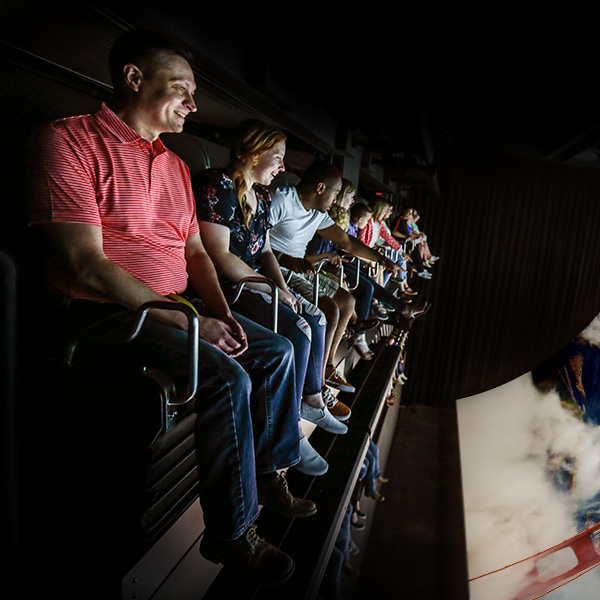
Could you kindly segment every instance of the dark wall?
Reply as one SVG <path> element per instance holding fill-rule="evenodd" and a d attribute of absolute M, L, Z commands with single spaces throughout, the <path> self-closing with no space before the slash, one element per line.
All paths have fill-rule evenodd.
<path fill-rule="evenodd" d="M 434 303 L 431 311 L 415 325 L 410 348 L 409 381 L 406 386 L 406 397 L 414 402 L 447 407 L 457 399 L 496 387 L 525 373 L 550 356 L 586 327 L 600 311 L 600 206 L 600 172 L 596 169 L 555 163 L 445 150 L 437 163 L 442 198 L 421 207 L 422 229 L 428 233 L 433 253 L 442 255 L 434 270 L 434 279 L 419 285 Z"/>

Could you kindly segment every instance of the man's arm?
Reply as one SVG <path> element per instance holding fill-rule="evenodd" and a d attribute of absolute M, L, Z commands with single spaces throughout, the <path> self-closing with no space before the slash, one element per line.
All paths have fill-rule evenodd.
<path fill-rule="evenodd" d="M 113 302 L 134 310 L 144 303 L 149 301 L 166 300 L 118 265 L 108 259 L 104 253 L 102 243 L 102 231 L 100 227 L 87 224 L 64 222 L 39 223 L 36 227 L 40 230 L 49 249 L 56 257 L 59 264 L 66 272 L 70 280 L 79 287 L 85 287 L 92 293 Z M 184 314 L 174 311 L 151 311 L 150 316 L 186 331 L 188 327 L 187 319 Z"/>
<path fill-rule="evenodd" d="M 120 266 L 108 259 L 102 249 L 102 229 L 94 225 L 60 222 L 37 224 L 45 239 L 50 251 L 54 253 L 59 263 L 67 272 L 71 281 L 78 286 L 85 287 L 93 293 L 132 310 L 137 310 L 143 303 L 151 301 L 170 301 L 168 299 L 155 292 Z M 225 351 L 234 352 L 246 346 L 234 340 L 228 340 L 229 333 L 220 331 L 219 323 L 214 323 L 215 319 L 200 317 L 200 337 Z M 187 332 L 188 328 L 188 318 L 180 311 L 167 311 L 155 309 L 148 312 L 150 317 Z"/>
<path fill-rule="evenodd" d="M 215 321 L 220 321 L 225 327 L 220 327 L 218 323 L 209 323 L 211 329 L 204 332 L 201 326 L 201 337 L 220 348 L 232 356 L 237 356 L 246 350 L 248 345 L 245 333 L 242 327 L 233 316 L 220 287 L 215 267 L 202 242 L 199 234 L 194 234 L 188 237 L 186 244 L 186 260 L 190 284 L 198 296 L 203 302 Z M 210 334 L 211 338 L 204 337 Z"/>
<path fill-rule="evenodd" d="M 359 258 L 365 259 L 382 264 L 385 268 L 392 272 L 399 271 L 399 266 L 395 263 L 382 255 L 376 250 L 368 246 L 355 237 L 349 235 L 342 229 L 335 224 L 319 231 L 320 235 L 333 242 L 349 253 Z"/>

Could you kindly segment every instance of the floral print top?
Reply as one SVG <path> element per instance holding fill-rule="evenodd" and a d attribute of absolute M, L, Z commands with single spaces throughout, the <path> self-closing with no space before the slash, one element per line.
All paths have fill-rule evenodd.
<path fill-rule="evenodd" d="M 199 220 L 220 224 L 230 228 L 230 251 L 255 270 L 259 269 L 261 265 L 261 253 L 264 246 L 267 232 L 270 227 L 269 220 L 270 192 L 265 188 L 258 185 L 254 186 L 257 202 L 257 209 L 251 220 L 249 229 L 244 222 L 243 213 L 233 186 L 232 180 L 223 171 L 216 169 L 208 169 L 201 172 L 193 178 L 193 186 L 197 209 L 197 216 Z"/>

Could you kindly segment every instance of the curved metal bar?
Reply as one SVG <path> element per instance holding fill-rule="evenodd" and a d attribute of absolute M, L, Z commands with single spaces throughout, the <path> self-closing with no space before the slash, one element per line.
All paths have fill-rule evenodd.
<path fill-rule="evenodd" d="M 330 259 L 323 259 L 314 265 L 315 272 L 315 276 L 313 284 L 313 304 L 318 308 L 319 288 L 319 274 L 321 269 L 325 264 L 329 263 L 333 264 Z M 339 274 L 340 282 L 343 281 L 344 276 L 344 272 L 343 261 L 339 265 L 335 265 L 339 267 Z"/>
<path fill-rule="evenodd" d="M 169 402 L 169 406 L 180 406 L 188 403 L 195 396 L 198 386 L 199 333 L 199 317 L 195 310 L 191 307 L 179 302 L 175 303 L 167 301 L 152 301 L 144 304 L 138 308 L 132 330 L 126 340 L 127 343 L 133 341 L 139 333 L 150 309 L 179 310 L 185 313 L 188 319 L 189 328 L 188 331 L 188 382 L 187 387 L 184 393 L 178 395 L 177 399 Z"/>
<path fill-rule="evenodd" d="M 356 267 L 355 278 L 354 284 L 348 284 L 348 287 L 349 291 L 353 291 L 357 289 L 360 281 L 360 269 L 361 267 L 360 258 L 356 257 L 352 257 L 354 258 L 349 262 L 354 262 L 356 263 Z"/>
<path fill-rule="evenodd" d="M 199 318 L 194 309 L 182 303 L 166 301 L 150 301 L 140 306 L 136 313 L 132 329 L 128 335 L 123 341 L 130 344 L 139 334 L 150 309 L 179 310 L 186 314 L 189 324 L 189 333 L 188 337 L 189 349 L 189 367 L 187 388 L 183 393 L 179 394 L 177 399 L 168 402 L 168 406 L 179 406 L 188 403 L 195 395 L 197 391 L 198 379 L 199 333 Z M 72 366 L 75 351 L 82 339 L 72 340 L 66 350 L 64 361 L 67 366 Z M 87 340 L 93 341 L 95 337 L 91 336 Z"/>
<path fill-rule="evenodd" d="M 272 308 L 272 330 L 277 334 L 278 326 L 278 288 L 272 280 L 268 278 L 260 276 L 248 276 L 241 279 L 234 288 L 235 296 L 231 304 L 233 305 L 239 298 L 246 284 L 251 282 L 267 284 L 271 288 Z"/>

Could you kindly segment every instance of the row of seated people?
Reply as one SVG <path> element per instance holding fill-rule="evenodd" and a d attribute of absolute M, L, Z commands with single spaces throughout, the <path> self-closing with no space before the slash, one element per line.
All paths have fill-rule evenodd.
<path fill-rule="evenodd" d="M 148 302 L 159 301 L 192 306 L 198 320 L 199 353 L 196 434 L 199 494 L 205 525 L 199 551 L 209 560 L 228 566 L 240 579 L 257 585 L 287 581 L 294 569 L 294 559 L 260 537 L 255 528 L 260 506 L 289 518 L 309 517 L 319 509 L 312 500 L 292 496 L 284 474 L 289 467 L 317 477 L 327 472 L 328 463 L 311 447 L 302 427 L 302 418 L 333 434 L 345 434 L 350 409 L 335 398 L 330 389 L 354 390 L 335 367 L 335 354 L 350 322 L 359 329 L 367 319 L 364 313 L 355 317 L 356 300 L 351 292 L 320 277 L 318 302 L 313 296 L 314 263 L 306 256 L 307 246 L 316 231 L 350 255 L 381 265 L 394 276 L 400 265 L 337 226 L 327 212 L 342 190 L 342 174 L 330 163 L 316 163 L 307 169 L 298 185 L 270 192 L 272 179 L 285 168 L 286 135 L 260 121 L 245 121 L 232 133 L 230 164 L 191 176 L 187 164 L 160 141 L 161 133 L 182 133 L 186 117 L 196 111 L 195 82 L 190 57 L 173 42 L 154 32 L 138 30 L 124 33 L 115 42 L 108 58 L 115 96 L 94 113 L 52 121 L 43 133 L 37 160 L 29 223 L 45 244 L 46 276 L 53 300 L 53 342 L 57 348 L 82 332 L 106 338 L 98 362 L 149 366 L 170 374 L 176 385 L 185 385 L 190 323 L 184 311 L 152 309 L 131 351 L 113 340 L 115 332 L 130 329 L 138 309 Z M 271 327 L 271 282 L 277 286 L 279 310 L 277 333 Z M 234 286 L 246 276 L 263 277 L 262 281 L 251 281 L 231 308 Z"/>
<path fill-rule="evenodd" d="M 431 305 L 428 301 L 419 302 L 413 297 L 418 294 L 409 286 L 409 279 L 414 274 L 430 280 L 432 274 L 421 267 L 412 266 L 413 260 L 407 250 L 407 240 L 398 240 L 392 233 L 387 222 L 393 209 L 393 202 L 383 198 L 375 198 L 373 202 L 355 201 L 356 187 L 348 179 L 342 179 L 342 190 L 329 210 L 329 214 L 338 227 L 383 255 L 389 254 L 399 267 L 395 273 L 366 258 L 359 267 L 352 256 L 317 231 L 308 244 L 306 258 L 315 264 L 324 259 L 329 261 L 322 270 L 339 281 L 340 271 L 338 265 L 342 263 L 344 268 L 341 272 L 347 289 L 351 288 L 356 301 L 355 310 L 349 324 L 352 332 L 352 345 L 361 357 L 368 360 L 374 356 L 366 340 L 365 330 L 371 323 L 373 319 L 388 320 L 388 313 L 398 313 L 411 321 L 428 311 Z M 433 257 L 429 267 L 439 258 Z"/>

